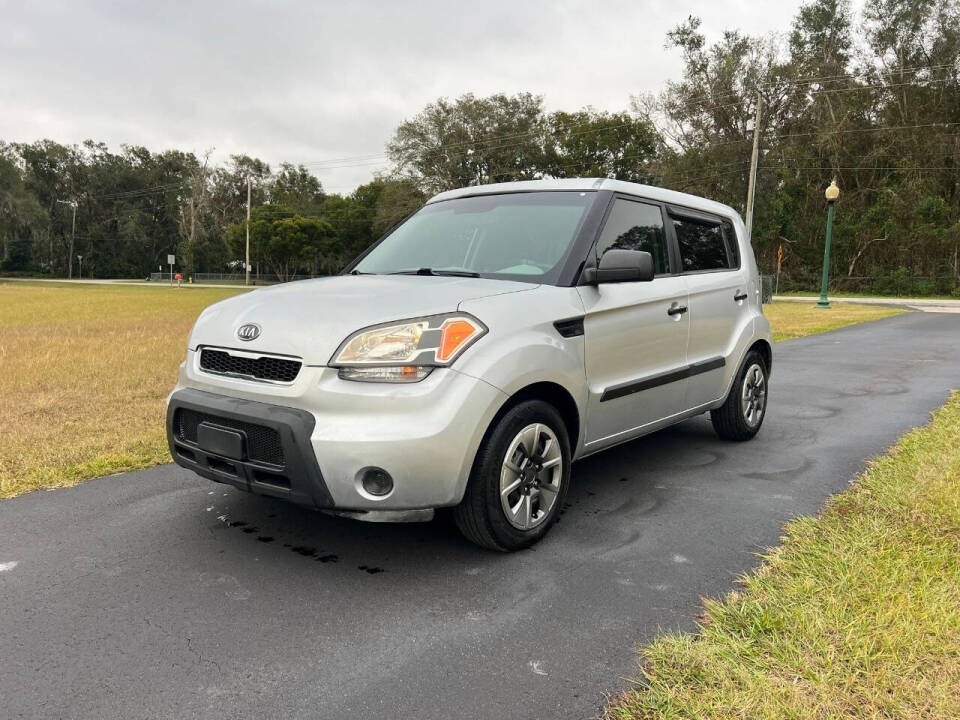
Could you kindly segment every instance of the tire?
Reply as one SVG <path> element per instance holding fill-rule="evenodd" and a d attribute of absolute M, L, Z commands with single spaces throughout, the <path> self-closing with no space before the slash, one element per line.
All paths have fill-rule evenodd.
<path fill-rule="evenodd" d="M 765 361 L 759 352 L 752 350 L 745 356 L 727 398 L 722 406 L 711 411 L 711 422 L 716 433 L 722 440 L 743 441 L 753 438 L 759 430 L 765 417 L 768 398 L 768 371 Z"/>
<path fill-rule="evenodd" d="M 550 404 L 536 399 L 520 403 L 506 411 L 489 429 L 478 450 L 463 500 L 454 510 L 454 518 L 460 532 L 470 541 L 484 548 L 506 552 L 528 547 L 542 538 L 556 520 L 563 506 L 570 482 L 571 450 L 566 428 L 557 410 Z M 502 487 L 505 491 L 505 501 L 501 501 Z"/>

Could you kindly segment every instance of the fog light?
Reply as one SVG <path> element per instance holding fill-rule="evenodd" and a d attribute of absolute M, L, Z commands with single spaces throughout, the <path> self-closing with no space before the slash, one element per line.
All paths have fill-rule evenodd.
<path fill-rule="evenodd" d="M 394 486 L 393 479 L 387 471 L 381 468 L 375 467 L 370 467 L 360 470 L 360 484 L 364 491 L 373 496 L 380 497 L 386 496 L 392 492 Z"/>

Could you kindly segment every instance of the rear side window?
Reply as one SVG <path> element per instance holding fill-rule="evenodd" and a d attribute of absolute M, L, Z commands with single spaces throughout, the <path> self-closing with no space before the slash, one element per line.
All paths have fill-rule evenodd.
<path fill-rule="evenodd" d="M 610 248 L 644 251 L 650 253 L 653 259 L 655 274 L 669 274 L 669 262 L 665 231 L 660 207 L 644 203 L 617 198 L 598 241 L 597 252 L 598 259 Z"/>
<path fill-rule="evenodd" d="M 721 224 L 708 224 L 686 219 L 677 218 L 673 220 L 683 271 L 688 272 L 729 269 L 736 266 L 729 254 Z"/>

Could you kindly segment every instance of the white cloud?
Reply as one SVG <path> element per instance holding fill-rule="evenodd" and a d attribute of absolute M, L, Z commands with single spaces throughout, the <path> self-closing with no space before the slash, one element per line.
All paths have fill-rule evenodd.
<path fill-rule="evenodd" d="M 415 2 L 334 2 L 304 0 L 282 4 L 253 0 L 215 3 L 61 2 L 13 2 L 0 2 L 5 27 L 0 40 L 0 139 L 27 142 L 45 137 L 68 143 L 91 138 L 116 147 L 121 143 L 142 144 L 155 151 L 173 147 L 200 152 L 214 146 L 217 160 L 242 151 L 276 164 L 280 161 L 304 162 L 381 153 L 396 124 L 439 96 L 528 91 L 543 94 L 549 108 L 576 109 L 587 105 L 610 110 L 626 109 L 631 94 L 659 89 L 666 79 L 679 76 L 680 54 L 663 50 L 665 33 L 690 14 L 701 15 L 709 37 L 735 26 L 751 33 L 786 32 L 799 2 L 758 3 L 746 0 L 692 0 L 683 6 L 664 0 L 611 0 L 601 3 L 578 0 L 489 0 L 483 3 Z M 377 166 L 372 164 L 317 172 L 327 188 L 346 192 L 368 179 Z"/>

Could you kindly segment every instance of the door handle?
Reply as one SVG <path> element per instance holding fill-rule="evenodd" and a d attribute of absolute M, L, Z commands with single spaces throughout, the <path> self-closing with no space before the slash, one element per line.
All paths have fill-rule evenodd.
<path fill-rule="evenodd" d="M 748 294 L 745 292 L 740 292 L 737 294 L 735 294 L 734 299 L 737 302 L 748 299 Z"/>
<path fill-rule="evenodd" d="M 671 316 L 682 314 L 687 312 L 688 308 L 686 305 L 679 305 L 675 304 L 668 308 L 667 313 L 670 317 Z"/>

